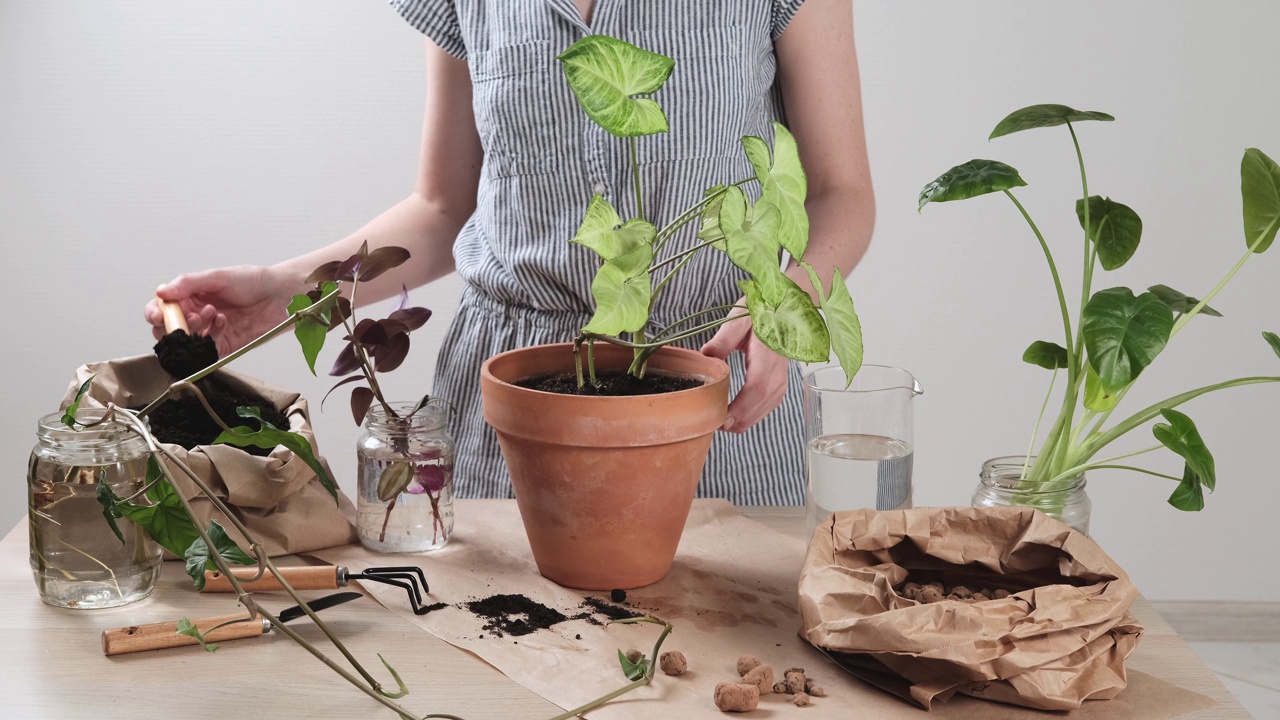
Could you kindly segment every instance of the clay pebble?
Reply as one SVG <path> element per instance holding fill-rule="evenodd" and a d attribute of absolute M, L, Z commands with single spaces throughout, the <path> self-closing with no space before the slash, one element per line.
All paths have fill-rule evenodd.
<path fill-rule="evenodd" d="M 788 688 L 788 692 L 795 694 L 803 693 L 805 689 L 806 677 L 802 668 L 791 668 L 784 675 L 785 682 Z"/>
<path fill-rule="evenodd" d="M 759 689 L 756 685 L 737 683 L 721 683 L 715 686 L 714 699 L 716 707 L 723 712 L 750 712 L 758 707 L 760 695 Z"/>
<path fill-rule="evenodd" d="M 770 693 L 773 689 L 775 674 L 771 665 L 761 663 L 746 673 L 742 678 L 742 683 L 755 685 L 759 690 L 762 695 Z"/>
<path fill-rule="evenodd" d="M 744 676 L 754 668 L 762 664 L 761 660 L 755 656 L 751 655 L 743 655 L 738 658 L 736 666 L 739 677 Z"/>
<path fill-rule="evenodd" d="M 659 662 L 659 666 L 663 673 L 670 676 L 676 676 L 684 674 L 687 670 L 687 661 L 684 655 L 678 651 L 669 651 L 663 653 L 660 657 Z"/>
<path fill-rule="evenodd" d="M 804 693 L 798 693 L 793 696 L 791 703 L 799 708 L 810 704 L 810 696 Z"/>

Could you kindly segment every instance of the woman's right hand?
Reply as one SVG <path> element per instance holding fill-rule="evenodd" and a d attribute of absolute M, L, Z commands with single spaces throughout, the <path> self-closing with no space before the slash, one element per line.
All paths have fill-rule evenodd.
<path fill-rule="evenodd" d="M 294 293 L 304 291 L 301 282 L 285 270 L 268 267 L 244 265 L 183 274 L 157 288 L 155 296 L 161 300 L 179 303 L 186 316 L 190 331 L 215 338 L 220 356 L 224 357 L 283 321 L 287 316 L 286 308 Z M 144 316 L 153 327 L 153 335 L 158 339 L 165 334 L 163 316 L 157 300 L 153 298 L 144 309 Z"/>

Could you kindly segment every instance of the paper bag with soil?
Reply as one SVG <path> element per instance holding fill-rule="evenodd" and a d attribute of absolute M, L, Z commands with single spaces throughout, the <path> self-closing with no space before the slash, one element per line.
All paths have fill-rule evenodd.
<path fill-rule="evenodd" d="M 281 446 L 257 455 L 229 445 L 198 445 L 189 450 L 165 441 L 165 446 L 192 469 L 260 540 L 271 556 L 310 551 L 356 541 L 353 503 L 341 493 L 337 504 L 306 463 Z M 82 407 L 103 407 L 108 401 L 125 408 L 140 408 L 161 394 L 172 381 L 153 354 L 87 364 L 78 369 L 61 403 L 64 407 L 74 399 L 77 389 L 91 375 L 95 377 L 88 395 L 82 400 Z M 200 384 L 214 405 L 230 406 L 234 425 L 252 422 L 234 417 L 234 406 L 255 399 L 277 414 L 278 426 L 303 435 L 319 453 L 310 424 L 307 402 L 300 395 L 230 371 L 219 370 Z M 153 432 L 164 442 L 160 426 L 166 424 L 169 437 L 181 438 L 200 432 L 207 415 L 192 396 L 186 395 L 172 408 L 161 407 L 149 418 Z M 212 502 L 202 497 L 192 481 L 175 471 L 176 490 L 191 501 L 197 521 L 205 526 L 217 519 L 237 542 L 244 541 L 240 534 L 214 510 Z"/>
<path fill-rule="evenodd" d="M 926 708 L 959 693 L 1048 711 L 1077 709 L 1084 700 L 1114 698 L 1127 684 L 1124 661 L 1135 648 L 1143 630 L 1129 611 L 1138 592 L 1123 570 L 1089 538 L 1041 512 L 1026 508 L 942 508 L 881 512 L 862 510 L 835 514 L 815 531 L 798 585 L 804 637 L 858 675 Z M 1007 596 L 983 601 L 953 600 L 925 603 L 903 596 L 906 582 L 940 582 L 947 592 L 958 586 Z"/>

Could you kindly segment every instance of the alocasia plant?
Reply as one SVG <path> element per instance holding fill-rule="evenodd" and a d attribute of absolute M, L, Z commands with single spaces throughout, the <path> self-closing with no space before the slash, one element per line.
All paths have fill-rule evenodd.
<path fill-rule="evenodd" d="M 559 56 L 566 79 L 585 113 L 600 127 L 628 141 L 634 188 L 635 217 L 624 221 L 615 206 L 600 193 L 592 197 L 574 241 L 600 255 L 602 263 L 590 287 L 597 308 L 575 342 L 575 350 L 586 343 L 589 380 L 597 380 L 590 344 L 602 340 L 634 349 L 630 374 L 643 378 L 648 358 L 663 346 L 703 334 L 737 317 L 750 316 L 756 338 L 784 357 L 806 362 L 827 362 L 833 350 L 850 381 L 861 365 L 863 352 L 860 324 L 839 268 L 830 280 L 830 292 L 816 270 L 804 261 L 809 229 L 805 205 L 807 186 L 795 139 L 783 125 L 775 122 L 772 152 L 765 140 L 750 135 L 741 140 L 754 176 L 707 189 L 703 197 L 660 229 L 645 217 L 635 138 L 668 131 L 667 115 L 650 96 L 663 86 L 676 65 L 672 59 L 607 36 L 594 35 L 578 41 Z M 746 304 L 709 307 L 659 329 L 650 328 L 650 314 L 671 280 L 697 254 L 708 249 L 726 253 L 731 262 L 749 276 L 739 282 Z M 781 270 L 783 250 L 807 272 L 818 296 L 818 303 Z M 694 220 L 701 222 L 696 245 L 664 253 L 667 243 Z M 760 197 L 753 204 L 741 187 L 757 182 Z M 587 382 L 578 359 L 578 386 Z"/>
<path fill-rule="evenodd" d="M 1067 126 L 1079 166 L 1082 194 L 1074 206 L 1083 234 L 1083 268 L 1079 310 L 1074 324 L 1054 256 L 1042 232 L 1012 191 L 1027 184 L 1015 169 L 998 161 L 977 159 L 955 167 L 924 187 L 919 196 L 920 210 L 928 203 L 967 199 L 1000 191 L 1010 200 L 1029 225 L 1048 263 L 1063 324 L 1063 345 L 1038 339 L 1026 349 L 1022 360 L 1055 372 L 1040 417 L 1048 406 L 1059 370 L 1067 371 L 1066 389 L 1060 410 L 1039 450 L 1030 452 L 1018 488 L 1029 491 L 1055 490 L 1083 471 L 1098 468 L 1126 468 L 1178 482 L 1168 502 L 1181 510 L 1195 511 L 1204 508 L 1204 489 L 1213 490 L 1216 483 L 1214 460 L 1192 419 L 1174 408 L 1207 392 L 1252 384 L 1280 382 L 1280 376 L 1239 377 L 1205 386 L 1157 402 L 1108 427 L 1110 418 L 1136 379 L 1195 316 L 1222 317 L 1209 304 L 1250 258 L 1270 248 L 1280 227 L 1280 167 L 1257 148 L 1245 151 L 1241 165 L 1245 251 L 1241 259 L 1201 300 L 1164 285 L 1154 285 L 1139 294 L 1124 286 L 1092 291 L 1096 267 L 1109 271 L 1124 266 L 1139 248 L 1143 223 L 1134 209 L 1105 197 L 1089 194 L 1087 176 L 1074 122 L 1114 120 L 1106 113 L 1076 110 L 1062 105 L 1038 105 L 1020 109 L 999 122 L 990 139 L 1030 129 Z M 1151 428 L 1158 445 L 1107 459 L 1094 459 L 1111 442 L 1158 417 L 1164 420 Z M 1181 477 L 1119 463 L 1125 459 L 1168 447 L 1185 461 Z M 1263 337 L 1280 357 L 1280 336 L 1264 331 Z M 1032 434 L 1033 449 L 1041 425 L 1038 419 Z"/>

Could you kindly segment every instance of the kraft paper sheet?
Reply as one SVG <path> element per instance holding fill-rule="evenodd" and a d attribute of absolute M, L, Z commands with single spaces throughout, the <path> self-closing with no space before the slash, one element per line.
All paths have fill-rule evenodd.
<path fill-rule="evenodd" d="M 797 581 L 807 544 L 742 517 L 731 504 L 720 500 L 699 500 L 695 502 L 670 576 L 654 585 L 628 592 L 627 605 L 669 620 L 675 627 L 663 650 L 681 650 L 688 659 L 690 671 L 679 678 L 657 674 L 653 683 L 587 715 L 591 720 L 720 719 L 733 716 L 719 712 L 711 701 L 716 683 L 736 680 L 736 657 L 753 653 L 779 671 L 802 666 L 829 694 L 805 708 L 793 707 L 787 695 L 764 695 L 758 710 L 743 717 L 873 720 L 960 718 L 995 720 L 1051 717 L 1046 713 L 959 696 L 929 713 L 864 683 L 837 666 L 798 635 Z M 443 602 L 449 606 L 419 617 L 411 613 L 402 590 L 375 583 L 362 584 L 385 607 L 447 642 L 479 656 L 517 682 L 565 709 L 577 707 L 626 683 L 617 661 L 617 650 L 639 649 L 649 654 L 660 628 L 650 625 L 595 626 L 584 620 L 569 621 L 522 637 L 482 637 L 482 620 L 456 604 L 497 594 L 518 593 L 573 616 L 585 595 L 607 598 L 607 594 L 582 593 L 555 585 L 538 575 L 514 501 L 469 501 L 457 515 L 457 530 L 446 548 L 427 555 L 382 555 L 352 545 L 312 553 L 325 561 L 359 570 L 369 566 L 416 565 L 423 568 L 432 587 L 428 603 Z M 1113 700 L 1089 702 L 1069 716 L 1074 720 L 1121 717 L 1130 720 L 1162 720 L 1215 704 L 1209 698 L 1131 670 L 1128 688 Z M 413 659 L 388 657 L 393 666 Z"/>

